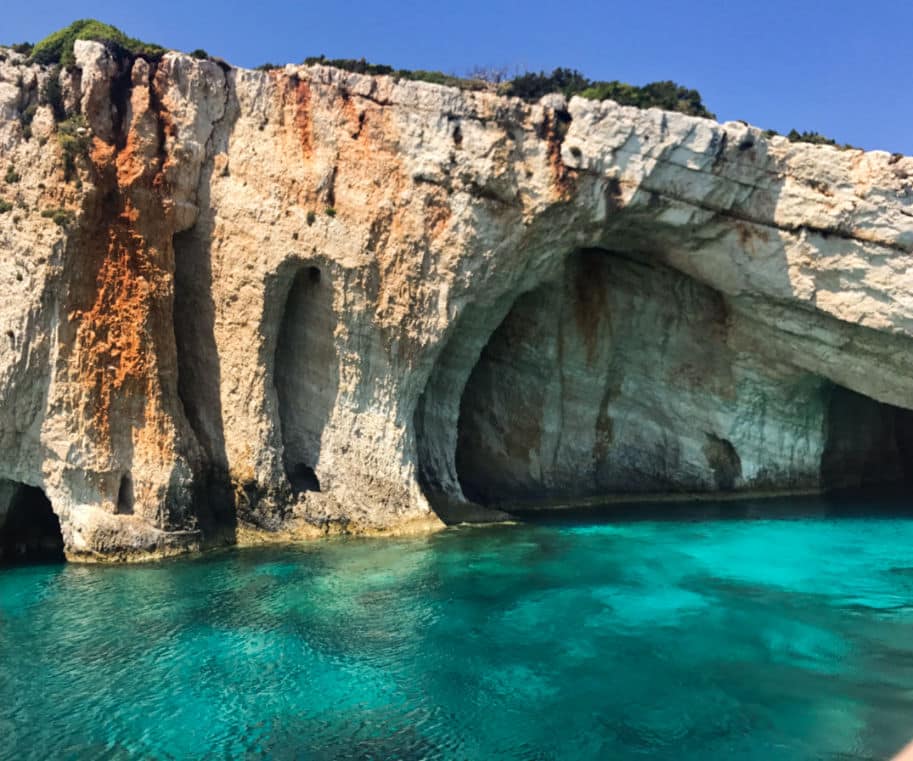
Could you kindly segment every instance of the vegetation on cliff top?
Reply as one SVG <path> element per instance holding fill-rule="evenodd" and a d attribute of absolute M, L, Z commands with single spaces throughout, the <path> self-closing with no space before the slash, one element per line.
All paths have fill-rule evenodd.
<path fill-rule="evenodd" d="M 463 78 L 435 71 L 419 70 L 395 69 L 391 66 L 383 64 L 374 64 L 367 62 L 364 58 L 358 59 L 328 59 L 323 55 L 304 58 L 303 65 L 310 65 L 319 64 L 360 74 L 375 75 L 387 75 L 406 80 L 421 81 L 473 90 L 487 89 L 491 86 L 488 82 L 475 78 Z M 262 68 L 272 66 L 266 63 Z"/>
<path fill-rule="evenodd" d="M 707 109 L 699 92 L 668 80 L 638 86 L 618 81 L 591 80 L 576 69 L 557 68 L 550 72 L 530 72 L 507 78 L 505 71 L 476 68 L 466 78 L 437 71 L 397 69 L 389 65 L 368 63 L 365 59 L 329 59 L 322 55 L 305 58 L 304 65 L 320 64 L 356 73 L 371 75 L 387 75 L 403 79 L 427 82 L 472 90 L 488 90 L 534 102 L 547 94 L 560 93 L 567 97 L 578 96 L 593 100 L 612 100 L 622 105 L 644 108 L 654 107 L 693 116 L 715 119 L 716 115 Z M 93 19 L 81 19 L 51 34 L 36 44 L 20 43 L 12 46 L 15 51 L 30 56 L 30 60 L 42 65 L 71 66 L 75 64 L 74 44 L 77 39 L 94 40 L 103 43 L 116 54 L 158 59 L 166 52 L 165 48 L 130 37 L 115 27 Z M 837 146 L 836 141 L 819 133 L 791 130 L 787 136 L 790 141 Z M 190 55 L 200 59 L 210 57 L 203 49 L 196 49 Z M 272 64 L 265 64 L 257 69 L 280 68 Z M 766 134 L 771 136 L 779 134 L 769 129 Z"/>
<path fill-rule="evenodd" d="M 645 108 L 654 107 L 700 117 L 716 118 L 705 106 L 698 90 L 685 88 L 671 81 L 655 82 L 640 86 L 614 81 L 591 80 L 577 70 L 558 67 L 551 72 L 525 73 L 508 80 L 501 71 L 489 72 L 477 68 L 469 77 L 464 78 L 433 71 L 396 69 L 388 65 L 368 63 L 365 59 L 328 59 L 321 55 L 304 59 L 304 65 L 320 64 L 356 73 L 374 75 L 388 75 L 404 79 L 429 82 L 472 90 L 495 89 L 502 94 L 518 97 L 530 101 L 535 101 L 548 94 L 559 93 L 569 97 L 576 95 L 593 100 L 612 99 L 620 104 Z"/>
<path fill-rule="evenodd" d="M 93 19 L 83 19 L 74 22 L 67 27 L 51 34 L 36 44 L 31 51 L 31 59 L 40 64 L 47 65 L 58 64 L 64 66 L 75 65 L 74 44 L 76 40 L 94 40 L 104 44 L 116 53 L 159 59 L 166 51 L 163 47 L 129 37 L 116 28 Z"/>

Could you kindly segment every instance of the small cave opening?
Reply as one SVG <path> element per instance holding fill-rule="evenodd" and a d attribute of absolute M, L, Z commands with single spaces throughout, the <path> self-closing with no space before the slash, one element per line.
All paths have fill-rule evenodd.
<path fill-rule="evenodd" d="M 827 412 L 825 445 L 821 460 L 821 482 L 824 489 L 831 492 L 855 492 L 898 489 L 913 483 L 913 411 L 884 403 L 837 385 L 829 385 L 825 390 L 827 397 Z"/>
<path fill-rule="evenodd" d="M 288 468 L 288 477 L 293 493 L 298 494 L 309 491 L 320 492 L 320 485 L 319 480 L 313 468 L 303 463 L 298 463 Z"/>
<path fill-rule="evenodd" d="M 0 497 L 4 504 L 0 504 L 0 562 L 5 564 L 61 562 L 65 560 L 63 539 L 59 520 L 43 490 L 37 487 L 10 482 L 1 482 L 0 487 Z"/>
<path fill-rule="evenodd" d="M 317 475 L 323 430 L 334 407 L 339 383 L 335 338 L 337 319 L 333 304 L 334 292 L 331 281 L 319 267 L 312 265 L 298 267 L 291 282 L 279 326 L 275 355 L 274 383 L 276 388 L 283 447 L 283 466 L 293 493 L 317 492 L 322 489 Z"/>
<path fill-rule="evenodd" d="M 119 487 L 116 508 L 116 514 L 121 515 L 132 515 L 134 512 L 134 488 L 132 478 L 130 474 L 124 474 L 121 479 Z"/>
<path fill-rule="evenodd" d="M 742 474 L 741 462 L 738 454 L 732 443 L 711 433 L 705 433 L 706 439 L 704 446 L 704 453 L 708 464 L 712 471 L 716 488 L 721 491 L 732 491 Z"/>

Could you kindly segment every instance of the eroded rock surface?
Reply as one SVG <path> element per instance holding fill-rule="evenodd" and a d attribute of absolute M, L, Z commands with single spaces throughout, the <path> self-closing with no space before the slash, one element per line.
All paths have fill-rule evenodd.
<path fill-rule="evenodd" d="M 7 49 L 0 64 L 0 170 L 10 168 L 0 196 L 11 208 L 0 214 L 0 330 L 0 521 L 23 486 L 39 490 L 52 504 L 69 557 L 136 559 L 260 535 L 291 537 L 338 530 L 376 532 L 423 530 L 517 502 L 566 501 L 623 493 L 800 490 L 903 480 L 909 463 L 913 372 L 913 158 L 791 143 L 748 126 L 550 95 L 537 103 L 314 66 L 255 73 L 171 53 L 159 62 L 116 60 L 98 43 L 78 42 L 75 68 L 64 72 L 32 66 Z M 50 78 L 59 78 L 69 123 L 62 125 L 46 96 Z M 63 151 L 59 135 L 69 128 L 80 146 Z"/>

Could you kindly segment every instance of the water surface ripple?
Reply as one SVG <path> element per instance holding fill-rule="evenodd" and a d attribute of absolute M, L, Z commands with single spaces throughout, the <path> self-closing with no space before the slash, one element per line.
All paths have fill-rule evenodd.
<path fill-rule="evenodd" d="M 359 759 L 867 759 L 886 758 L 913 735 L 913 519 L 900 515 L 841 517 L 813 515 L 732 520 L 554 521 L 530 525 L 451 529 L 433 537 L 393 540 L 337 539 L 288 548 L 237 550 L 137 567 L 33 566 L 0 571 L 0 759 L 252 758 Z"/>

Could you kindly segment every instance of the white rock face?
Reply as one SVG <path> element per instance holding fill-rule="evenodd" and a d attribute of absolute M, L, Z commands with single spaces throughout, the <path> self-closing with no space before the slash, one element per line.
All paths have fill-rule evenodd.
<path fill-rule="evenodd" d="M 550 95 L 538 104 L 422 83 L 356 75 L 320 66 L 252 73 L 172 53 L 158 63 L 118 64 L 97 43 L 79 42 L 76 71 L 64 77 L 87 123 L 86 145 L 72 158 L 77 172 L 65 174 L 57 126 L 39 91 L 49 73 L 4 50 L 0 68 L 0 170 L 12 165 L 21 178 L 0 188 L 11 209 L 0 214 L 0 281 L 6 286 L 0 320 L 0 480 L 42 488 L 54 506 L 70 557 L 128 559 L 181 551 L 210 542 L 301 536 L 335 530 L 381 532 L 427 529 L 479 513 L 476 506 L 594 498 L 634 492 L 794 490 L 893 480 L 904 477 L 913 386 L 913 158 L 790 143 L 749 126 Z"/>

